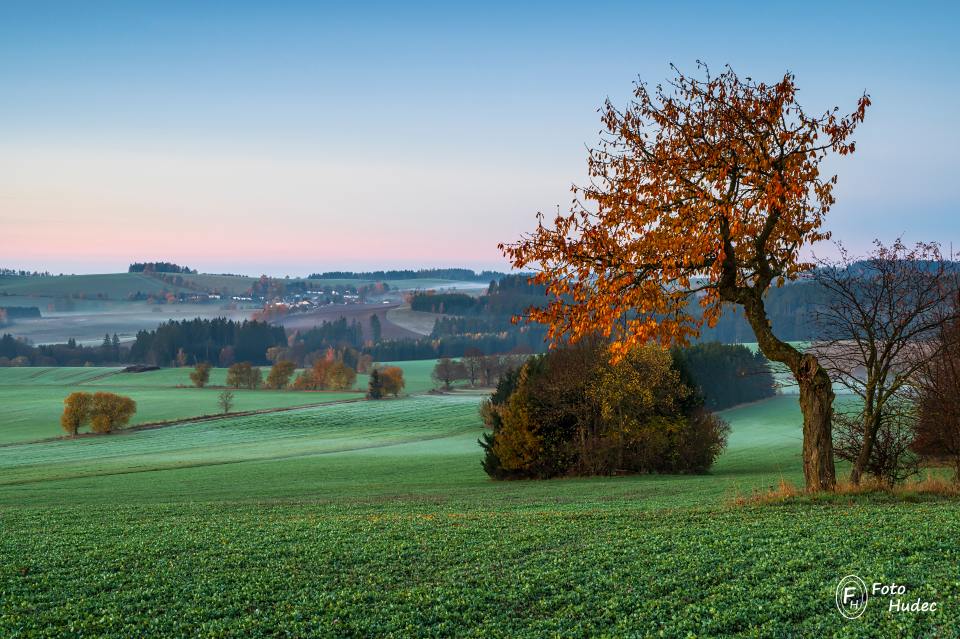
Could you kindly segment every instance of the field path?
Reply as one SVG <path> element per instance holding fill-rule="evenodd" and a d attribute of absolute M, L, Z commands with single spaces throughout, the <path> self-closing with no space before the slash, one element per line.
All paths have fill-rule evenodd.
<path fill-rule="evenodd" d="M 113 376 L 116 376 L 123 371 L 120 369 L 105 372 L 83 380 L 77 383 L 78 386 Z"/>

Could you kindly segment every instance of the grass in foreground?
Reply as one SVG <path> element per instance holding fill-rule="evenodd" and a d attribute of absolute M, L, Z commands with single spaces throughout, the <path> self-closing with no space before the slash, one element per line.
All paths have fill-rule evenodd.
<path fill-rule="evenodd" d="M 889 503 L 789 503 L 773 506 L 730 507 L 734 493 L 799 480 L 799 413 L 790 397 L 727 411 L 733 430 L 730 448 L 711 476 L 653 476 L 494 483 L 480 471 L 476 398 L 456 395 L 324 407 L 249 421 L 222 422 L 219 434 L 189 427 L 167 429 L 159 440 L 136 434 L 101 441 L 83 453 L 89 460 L 88 475 L 72 475 L 80 452 L 68 442 L 39 445 L 31 463 L 16 464 L 28 451 L 0 458 L 0 474 L 32 479 L 28 484 L 0 485 L 0 635 L 195 636 L 439 636 L 954 636 L 959 625 L 960 506 L 957 502 Z M 845 621 L 833 607 L 836 581 L 852 572 L 868 580 L 907 584 L 909 596 L 942 602 L 938 613 L 895 616 L 873 602 L 859 621 Z M 191 452 L 203 457 L 190 467 L 163 466 Z M 351 440 L 367 447 L 336 451 Z M 231 451 L 221 449 L 228 441 L 244 439 Z"/>
<path fill-rule="evenodd" d="M 913 502 L 925 500 L 960 500 L 960 483 L 946 479 L 947 471 L 939 472 L 929 469 L 923 478 L 911 478 L 901 484 L 893 485 L 866 478 L 857 485 L 852 484 L 848 481 L 839 481 L 832 492 L 810 493 L 793 483 L 782 478 L 776 487 L 754 490 L 750 495 L 737 495 L 732 502 L 737 506 L 794 503 L 870 503 Z"/>

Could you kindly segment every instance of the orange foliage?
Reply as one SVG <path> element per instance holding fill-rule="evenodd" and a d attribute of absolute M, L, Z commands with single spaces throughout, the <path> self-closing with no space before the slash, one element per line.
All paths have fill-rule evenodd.
<path fill-rule="evenodd" d="M 90 412 L 91 418 L 91 428 L 96 433 L 108 433 L 118 427 L 125 426 L 136 411 L 136 403 L 131 398 L 106 392 L 97 392 L 92 395 Z"/>
<path fill-rule="evenodd" d="M 109 433 L 114 429 L 127 424 L 136 411 L 136 402 L 128 397 L 106 392 L 99 392 L 92 394 L 80 392 L 73 392 L 64 401 L 65 408 L 61 418 L 61 423 L 64 429 L 71 435 L 76 435 L 80 426 L 89 421 L 94 433 Z"/>
<path fill-rule="evenodd" d="M 403 372 L 402 368 L 395 366 L 387 366 L 379 369 L 384 395 L 389 394 L 394 396 L 398 396 L 405 386 L 405 381 L 403 377 Z"/>
<path fill-rule="evenodd" d="M 545 309 L 530 308 L 527 319 L 548 324 L 551 342 L 576 341 L 597 331 L 612 338 L 614 359 L 622 358 L 634 345 L 652 340 L 680 344 L 697 335 L 704 323 L 715 325 L 724 303 L 745 304 L 772 284 L 779 285 L 810 267 L 798 257 L 803 246 L 829 237 L 820 227 L 832 204 L 836 176 L 822 178 L 819 164 L 832 152 L 843 156 L 855 150 L 850 137 L 871 101 L 863 94 L 854 113 L 841 118 L 834 109 L 816 117 L 807 116 L 797 103 L 794 76 L 787 74 L 773 85 L 738 77 L 729 67 L 715 78 L 703 64 L 704 79 L 689 77 L 677 70 L 666 86 L 636 85 L 634 99 L 624 111 L 607 102 L 601 112 L 605 133 L 599 146 L 588 153 L 589 187 L 573 188 L 575 199 L 569 214 L 557 214 L 552 226 L 544 226 L 542 213 L 535 231 L 516 243 L 499 246 L 516 269 L 536 269 L 533 281 L 546 286 L 552 300 Z M 698 300 L 703 315 L 691 313 L 690 300 Z"/>
<path fill-rule="evenodd" d="M 70 435 L 76 435 L 79 429 L 89 418 L 91 398 L 90 393 L 78 392 L 73 392 L 64 399 L 64 410 L 61 416 L 61 424 L 64 430 Z"/>
<path fill-rule="evenodd" d="M 293 385 L 294 390 L 347 390 L 353 387 L 356 381 L 356 371 L 343 363 L 328 357 L 316 361 L 311 369 L 305 371 L 298 376 Z"/>

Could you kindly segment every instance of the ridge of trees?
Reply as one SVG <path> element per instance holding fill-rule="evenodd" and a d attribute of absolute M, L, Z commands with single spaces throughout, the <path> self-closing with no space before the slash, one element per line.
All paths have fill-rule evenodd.
<path fill-rule="evenodd" d="M 204 361 L 218 363 L 222 366 L 228 366 L 238 361 L 246 361 L 256 364 L 267 364 L 266 349 L 287 344 L 287 337 L 283 327 L 253 320 L 236 321 L 223 318 L 208 319 L 196 318 L 192 320 L 172 320 L 161 324 L 152 331 L 139 331 L 129 353 L 129 360 L 158 365 L 170 365 L 177 362 L 178 355 L 182 352 L 186 360 L 182 364 L 196 363 Z"/>
<path fill-rule="evenodd" d="M 167 273 L 198 274 L 197 270 L 186 266 L 182 266 L 171 262 L 133 262 L 128 267 L 128 273 L 147 272 Z"/>

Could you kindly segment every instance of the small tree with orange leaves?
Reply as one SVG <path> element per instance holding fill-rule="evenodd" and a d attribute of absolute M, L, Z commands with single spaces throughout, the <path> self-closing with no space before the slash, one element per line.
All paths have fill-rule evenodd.
<path fill-rule="evenodd" d="M 101 434 L 108 433 L 129 423 L 136 410 L 136 402 L 128 397 L 106 392 L 98 392 L 93 394 L 90 403 L 90 421 L 93 432 Z"/>
<path fill-rule="evenodd" d="M 387 366 L 379 369 L 384 395 L 390 394 L 396 397 L 402 392 L 405 386 L 405 381 L 403 375 L 403 369 L 396 366 Z"/>
<path fill-rule="evenodd" d="M 61 416 L 61 424 L 63 428 L 69 435 L 73 436 L 77 435 L 80 427 L 89 421 L 92 398 L 89 393 L 79 392 L 73 392 L 64 399 L 64 410 Z"/>
<path fill-rule="evenodd" d="M 829 237 L 820 227 L 834 200 L 832 192 L 837 177 L 822 178 L 819 165 L 831 153 L 846 155 L 855 150 L 851 136 L 871 101 L 863 94 L 853 114 L 839 117 L 836 108 L 818 116 L 807 116 L 797 102 L 794 78 L 789 72 L 775 85 L 738 77 L 730 67 L 716 77 L 701 63 L 702 78 L 689 77 L 673 66 L 674 78 L 652 90 L 640 82 L 628 107 L 620 111 L 608 100 L 601 111 L 605 134 L 588 156 L 589 187 L 574 187 L 575 198 L 570 213 L 556 216 L 552 226 L 545 226 L 540 214 L 537 229 L 516 243 L 499 246 L 515 267 L 536 270 L 532 281 L 546 286 L 552 299 L 544 309 L 530 308 L 527 319 L 548 324 L 551 342 L 576 341 L 597 332 L 611 339 L 612 358 L 619 360 L 636 344 L 655 340 L 664 344 L 685 343 L 705 325 L 713 326 L 727 305 L 742 307 L 766 358 L 786 364 L 798 382 L 803 420 L 803 459 L 808 490 L 831 489 L 835 483 L 831 430 L 833 392 L 828 375 L 813 354 L 803 353 L 774 335 L 764 305 L 764 293 L 773 285 L 779 286 L 811 267 L 799 257 L 801 247 Z"/>

